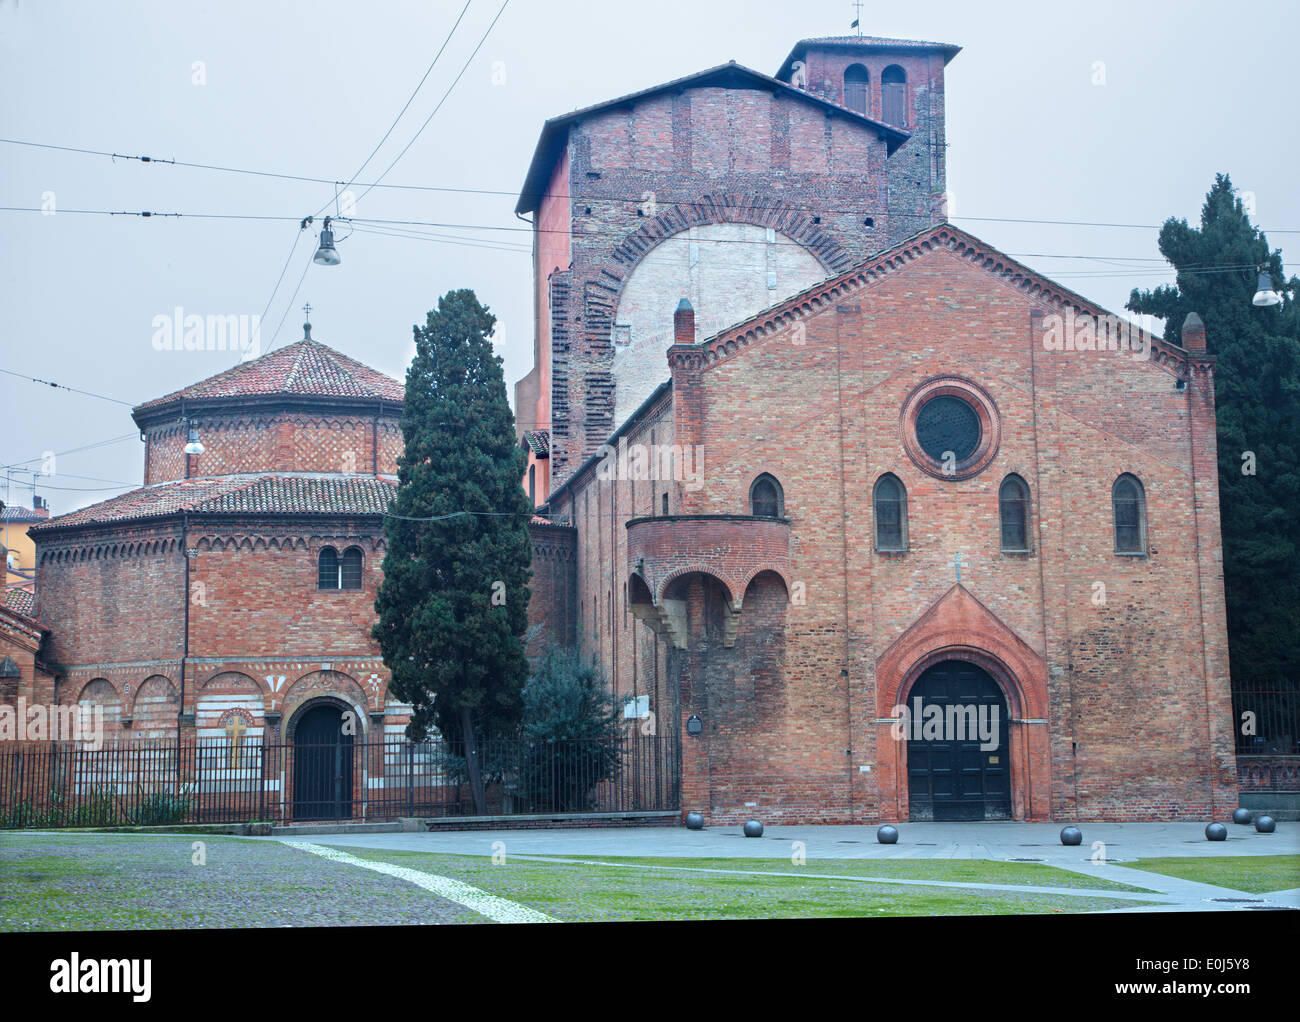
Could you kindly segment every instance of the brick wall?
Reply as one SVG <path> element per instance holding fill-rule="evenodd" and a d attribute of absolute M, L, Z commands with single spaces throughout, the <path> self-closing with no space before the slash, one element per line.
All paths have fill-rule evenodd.
<path fill-rule="evenodd" d="M 907 250 L 763 321 L 739 326 L 705 345 L 672 349 L 674 388 L 621 432 L 629 443 L 655 439 L 703 446 L 706 467 L 701 488 L 601 478 L 591 465 L 558 494 L 554 507 L 578 528 L 576 597 L 581 645 L 607 666 L 619 693 L 657 686 L 657 710 L 682 702 L 672 721 L 697 712 L 706 722 L 701 740 L 683 738 L 685 809 L 707 810 L 716 821 L 896 818 L 907 810 L 901 750 L 881 745 L 879 724 L 925 657 L 972 647 L 1008 666 L 1009 705 L 1022 715 L 1012 742 L 1014 803 L 1021 818 L 1198 819 L 1236 805 L 1213 453 L 1212 363 L 1191 374 L 1182 353 L 1159 346 L 1147 361 L 1122 353 L 1044 351 L 1038 310 L 1101 313 L 946 227 Z M 683 576 L 661 595 L 680 601 L 688 638 L 681 649 L 635 606 L 658 596 L 641 583 L 627 545 L 628 519 L 662 512 L 661 493 L 670 493 L 670 514 L 745 514 L 752 480 L 764 471 L 781 481 L 789 527 L 788 571 L 757 575 L 744 593 L 732 593 L 712 575 Z M 965 479 L 938 478 L 913 461 L 904 446 L 902 410 L 916 387 L 938 377 L 956 377 L 983 391 L 997 412 L 998 444 L 985 469 Z M 1114 553 L 1111 484 L 1125 471 L 1142 480 L 1147 500 L 1147 551 L 1136 558 Z M 873 544 L 872 485 L 888 471 L 907 487 L 908 548 L 904 553 L 877 553 Z M 999 540 L 998 487 L 1014 471 L 1030 485 L 1031 552 L 1003 553 Z M 926 615 L 957 592 L 953 611 Z M 699 541 L 683 531 L 682 554 Z"/>
<path fill-rule="evenodd" d="M 400 408 L 391 409 L 381 417 L 350 414 L 339 415 L 249 410 L 233 415 L 205 415 L 201 412 L 190 413 L 206 451 L 192 461 L 190 474 L 195 477 L 259 472 L 290 471 L 333 473 L 374 473 L 377 460 L 379 474 L 396 475 L 396 460 L 401 451 Z M 186 478 L 185 454 L 186 428 L 176 422 L 146 428 L 145 485 Z"/>
<path fill-rule="evenodd" d="M 847 117 L 836 117 L 794 97 L 740 88 L 688 87 L 677 93 L 654 95 L 624 109 L 599 112 L 570 128 L 566 147 L 571 267 L 558 273 L 539 255 L 535 284 L 539 305 L 549 295 L 547 314 L 539 317 L 539 330 L 549 329 L 553 486 L 563 482 L 620 424 L 615 409 L 618 376 L 611 334 L 628 277 L 660 242 L 692 227 L 733 222 L 768 228 L 802 246 L 825 275 L 842 270 L 897 238 L 916 232 L 932 221 L 891 221 L 886 142 L 873 129 Z M 660 303 L 669 311 L 691 288 L 671 274 Z M 807 282 L 792 276 L 772 297 L 773 303 Z M 538 215 L 551 232 L 554 217 Z"/>

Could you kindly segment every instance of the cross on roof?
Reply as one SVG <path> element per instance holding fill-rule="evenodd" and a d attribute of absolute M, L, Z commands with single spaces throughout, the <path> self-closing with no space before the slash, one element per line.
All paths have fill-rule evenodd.
<path fill-rule="evenodd" d="M 305 316 L 308 322 L 310 321 L 310 313 L 311 307 L 309 303 L 305 303 L 303 307 Z"/>
<path fill-rule="evenodd" d="M 855 9 L 857 16 L 853 22 L 851 27 L 856 28 L 859 39 L 862 35 L 861 24 L 861 8 L 864 6 L 862 0 L 857 0 L 852 5 Z"/>

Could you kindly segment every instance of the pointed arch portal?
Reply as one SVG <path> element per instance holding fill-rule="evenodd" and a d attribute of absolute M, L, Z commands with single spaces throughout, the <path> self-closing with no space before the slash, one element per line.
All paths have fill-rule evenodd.
<path fill-rule="evenodd" d="M 877 710 L 877 758 L 881 819 L 993 819 L 1044 820 L 1050 817 L 1051 795 L 1050 746 L 1046 663 L 1041 656 L 958 582 L 885 650 L 876 662 Z M 928 705 L 946 707 L 986 707 L 986 718 L 998 707 L 1001 722 L 992 749 L 945 734 L 937 744 L 912 746 L 907 719 L 897 711 L 901 705 L 913 712 L 919 697 L 923 714 Z"/>

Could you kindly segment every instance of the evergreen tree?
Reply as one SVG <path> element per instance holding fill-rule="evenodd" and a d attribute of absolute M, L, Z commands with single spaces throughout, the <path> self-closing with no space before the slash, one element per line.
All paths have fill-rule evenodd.
<path fill-rule="evenodd" d="M 1181 345 L 1180 329 L 1187 312 L 1196 311 L 1205 323 L 1208 350 L 1218 358 L 1215 376 L 1219 480 L 1230 657 L 1234 692 L 1250 687 L 1294 692 L 1300 673 L 1300 502 L 1300 303 L 1293 299 L 1274 307 L 1253 307 L 1258 265 L 1264 264 L 1278 290 L 1285 279 L 1281 252 L 1270 252 L 1266 238 L 1251 222 L 1227 175 L 1218 175 L 1203 207 L 1199 230 L 1183 220 L 1168 219 L 1160 232 L 1159 249 L 1177 270 L 1176 285 L 1132 292 L 1127 308 L 1166 319 L 1165 339 Z M 1293 276 L 1286 288 L 1300 295 L 1300 282 Z"/>
<path fill-rule="evenodd" d="M 601 671 L 595 664 L 584 662 L 577 651 L 554 649 L 539 660 L 523 690 L 524 708 L 522 734 L 528 744 L 521 762 L 521 788 L 533 798 L 538 811 L 581 811 L 589 809 L 592 793 L 599 784 L 616 776 L 620 767 L 620 739 L 623 733 L 619 713 Z"/>
<path fill-rule="evenodd" d="M 373 632 L 392 676 L 391 693 L 414 707 L 408 737 L 421 741 L 433 726 L 448 740 L 462 744 L 477 813 L 484 813 L 484 786 L 478 755 L 483 739 L 515 732 L 522 710 L 521 690 L 529 669 L 521 639 L 527 626 L 531 548 L 528 529 L 531 507 L 521 484 L 524 465 L 506 395 L 501 359 L 493 353 L 489 337 L 496 320 L 468 289 L 444 294 L 422 328 L 414 327 L 416 354 L 407 372 L 402 427 L 405 448 L 398 460 L 399 485 L 384 525 L 387 546 Z"/>

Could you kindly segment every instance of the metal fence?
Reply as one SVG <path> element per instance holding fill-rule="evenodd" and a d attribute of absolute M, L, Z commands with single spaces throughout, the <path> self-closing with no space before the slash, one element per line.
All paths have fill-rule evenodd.
<path fill-rule="evenodd" d="M 463 744 L 439 739 L 417 744 L 406 740 L 265 744 L 251 736 L 247 739 L 140 740 L 93 749 L 81 743 L 0 742 L 0 826 L 4 828 L 342 820 L 379 821 L 403 817 L 448 817 L 476 815 Z M 485 815 L 666 811 L 677 809 L 680 785 L 676 744 L 671 737 L 629 733 L 613 741 L 532 742 L 513 738 L 481 741 L 478 753 L 485 789 Z"/>
<path fill-rule="evenodd" d="M 1237 756 L 1300 756 L 1300 685 L 1280 683 L 1268 684 L 1236 684 L 1233 690 L 1233 701 Z"/>

